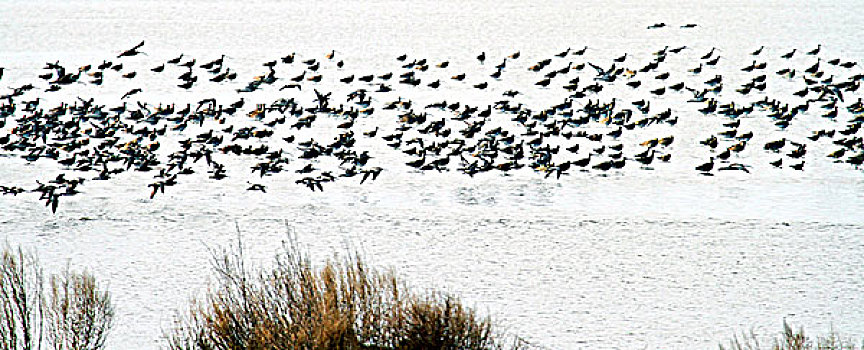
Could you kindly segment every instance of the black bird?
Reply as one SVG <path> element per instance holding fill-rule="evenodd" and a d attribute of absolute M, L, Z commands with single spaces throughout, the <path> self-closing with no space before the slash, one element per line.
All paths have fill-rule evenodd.
<path fill-rule="evenodd" d="M 304 70 L 301 74 L 290 79 L 290 80 L 294 82 L 298 82 L 302 81 L 305 77 L 305 75 L 306 71 Z M 368 80 L 371 81 L 371 78 Z"/>
<path fill-rule="evenodd" d="M 821 58 L 817 58 L 817 62 L 809 68 L 804 71 L 807 73 L 813 74 L 815 73 L 819 70 L 820 62 L 821 62 Z"/>
<path fill-rule="evenodd" d="M 764 48 L 764 46 L 761 46 L 760 48 L 755 51 L 754 51 L 750 54 L 756 56 L 760 55 Z"/>
<path fill-rule="evenodd" d="M 362 178 L 360 183 L 363 184 L 371 174 L 372 178 L 372 181 L 376 180 L 378 176 L 381 172 L 383 168 L 377 167 L 361 171 L 364 174 Z"/>
<path fill-rule="evenodd" d="M 776 141 L 772 141 L 765 144 L 764 146 L 764 150 L 768 150 L 772 151 L 777 152 L 784 146 L 786 142 L 786 138 L 782 138 L 782 139 Z"/>
<path fill-rule="evenodd" d="M 846 151 L 846 149 L 845 148 L 841 148 L 827 155 L 827 157 L 834 158 L 840 158 L 844 156 Z"/>
<path fill-rule="evenodd" d="M 121 53 L 121 54 L 117 56 L 117 58 L 134 56 L 143 53 L 137 50 L 142 47 L 144 45 L 144 41 L 142 40 L 143 41 L 134 47 Z"/>
<path fill-rule="evenodd" d="M 181 55 L 175 58 L 168 61 L 167 62 L 167 63 L 172 64 L 178 64 L 182 59 L 184 55 L 182 53 Z"/>
<path fill-rule="evenodd" d="M 125 93 L 121 99 L 124 99 L 140 92 L 142 92 L 142 89 L 139 88 L 135 88 L 129 91 L 130 92 Z"/>
<path fill-rule="evenodd" d="M 769 162 L 769 164 L 776 168 L 781 168 L 782 166 L 782 158 L 781 158 L 777 160 L 772 162 Z"/>
<path fill-rule="evenodd" d="M 569 53 L 571 49 L 568 47 L 566 50 L 555 55 L 557 57 L 561 58 L 566 57 Z"/>
<path fill-rule="evenodd" d="M 791 168 L 795 170 L 803 171 L 803 168 L 805 161 L 802 161 L 801 163 L 790 165 L 790 169 Z"/>
<path fill-rule="evenodd" d="M 687 70 L 695 74 L 700 74 L 702 70 L 702 65 L 700 62 L 700 65 L 698 67 L 690 69 Z"/>
<path fill-rule="evenodd" d="M 192 77 L 192 78 L 188 80 L 184 83 L 177 85 L 177 86 L 187 90 L 193 86 L 193 85 L 197 80 L 197 75 L 196 77 Z"/>
<path fill-rule="evenodd" d="M 712 66 L 716 65 L 721 57 L 722 56 L 717 56 L 717 57 L 709 61 L 705 62 L 706 65 Z"/>
<path fill-rule="evenodd" d="M 477 60 L 480 61 L 481 64 L 483 64 L 486 58 L 485 52 L 482 52 L 481 54 L 477 56 Z"/>
<path fill-rule="evenodd" d="M 730 163 L 732 164 L 718 168 L 718 170 L 737 170 L 744 171 L 745 173 L 749 173 L 751 172 L 747 169 L 749 166 L 743 164 L 737 163 Z"/>
<path fill-rule="evenodd" d="M 705 163 L 694 168 L 697 170 L 704 173 L 709 172 L 713 169 L 714 165 L 714 157 L 710 157 L 709 163 Z"/>
<path fill-rule="evenodd" d="M 186 62 L 182 64 L 180 64 L 180 66 L 189 68 L 191 69 L 196 63 L 196 59 L 192 59 L 191 61 Z"/>
<path fill-rule="evenodd" d="M 264 193 L 266 193 L 266 186 L 260 184 L 248 183 L 252 186 L 248 186 L 247 191 L 260 191 Z"/>

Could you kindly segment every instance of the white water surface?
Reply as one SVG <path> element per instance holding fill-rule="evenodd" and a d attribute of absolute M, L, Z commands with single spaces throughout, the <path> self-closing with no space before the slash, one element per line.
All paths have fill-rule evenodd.
<path fill-rule="evenodd" d="M 151 174 L 128 172 L 108 181 L 87 181 L 78 196 L 65 198 L 54 215 L 31 194 L 0 196 L 0 239 L 35 250 L 48 269 L 70 265 L 91 270 L 110 288 L 118 311 L 117 325 L 109 337 L 110 349 L 157 349 L 165 346 L 163 335 L 190 298 L 204 291 L 210 278 L 208 247 L 227 247 L 236 239 L 235 224 L 241 229 L 248 258 L 266 265 L 290 230 L 318 261 L 358 247 L 374 265 L 392 268 L 418 288 L 434 287 L 453 292 L 536 344 L 555 349 L 710 349 L 742 330 L 775 335 L 784 320 L 805 326 L 811 335 L 832 330 L 860 341 L 864 328 L 864 173 L 846 164 L 836 164 L 823 156 L 837 147 L 825 143 L 810 145 L 803 173 L 767 165 L 775 156 L 760 149 L 765 142 L 783 137 L 802 139 L 817 128 L 843 128 L 816 117 L 781 132 L 759 116 L 744 121 L 756 134 L 744 161 L 754 166 L 751 174 L 721 173 L 708 178 L 692 170 L 710 155 L 695 142 L 720 129 L 720 120 L 706 119 L 684 103 L 668 102 L 681 119 L 676 127 L 662 126 L 622 141 L 631 143 L 676 132 L 673 161 L 650 170 L 631 167 L 606 175 L 576 172 L 556 180 L 526 170 L 507 176 L 492 172 L 472 178 L 458 173 L 416 172 L 401 164 L 412 159 L 370 139 L 357 145 L 376 152 L 374 162 L 386 169 L 375 182 L 360 185 L 356 178 L 327 185 L 323 194 L 295 184 L 293 174 L 262 179 L 247 172 L 252 159 L 225 160 L 234 171 L 226 181 L 207 180 L 204 169 L 150 200 Z M 670 56 L 669 65 L 686 80 L 685 70 L 699 63 L 698 57 L 715 46 L 724 58 L 716 72 L 734 80 L 751 60 L 748 53 L 763 45 L 770 60 L 769 76 L 786 64 L 806 67 L 814 61 L 802 53 L 823 44 L 823 57 L 863 63 L 864 2 L 852 1 L 406 1 L 45 1 L 9 0 L 0 2 L 0 67 L 7 67 L 0 89 L 38 80 L 45 62 L 59 61 L 71 67 L 114 59 L 119 52 L 145 39 L 144 55 L 128 58 L 126 65 L 140 68 L 136 80 L 109 84 L 98 90 L 60 91 L 50 102 L 85 93 L 113 107 L 130 87 L 145 86 L 144 100 L 180 104 L 214 96 L 233 102 L 242 82 L 222 89 L 179 91 L 170 79 L 148 74 L 147 69 L 182 53 L 203 63 L 223 55 L 244 82 L 265 71 L 260 64 L 296 52 L 300 58 L 319 58 L 334 49 L 346 65 L 343 72 L 330 73 L 332 87 L 337 76 L 400 71 L 394 58 L 402 53 L 436 62 L 450 59 L 453 73 L 490 74 L 491 67 L 479 67 L 473 57 L 485 50 L 491 65 L 517 50 L 523 53 L 518 69 L 568 48 L 590 47 L 585 59 L 605 65 L 624 53 L 643 61 L 660 48 L 688 45 L 682 56 Z M 29 164 L 19 157 L 0 157 L 0 184 L 32 187 L 64 170 L 46 159 Z M 492 103 L 509 87 L 502 83 L 481 94 L 472 89 L 468 83 L 433 93 L 422 89 L 394 92 L 376 102 L 408 98 L 429 103 L 442 99 Z M 547 105 L 561 99 L 534 89 L 523 98 L 526 104 Z M 358 132 L 379 125 L 391 132 L 395 123 L 374 118 L 358 119 Z M 267 183 L 267 194 L 246 191 L 247 181 Z M 777 57 L 795 47 L 800 54 L 787 63 Z M 513 83 L 528 84 L 535 78 L 519 71 Z M 260 102 L 275 100 L 277 91 L 259 93 Z M 647 31 L 648 24 L 669 23 L 669 28 Z M 800 88 L 778 82 L 777 93 Z M 677 28 L 686 23 L 699 24 L 692 31 Z M 297 138 L 321 137 L 315 129 Z M 183 137 L 192 137 L 202 130 L 190 128 Z M 285 70 L 285 78 L 301 72 Z"/>

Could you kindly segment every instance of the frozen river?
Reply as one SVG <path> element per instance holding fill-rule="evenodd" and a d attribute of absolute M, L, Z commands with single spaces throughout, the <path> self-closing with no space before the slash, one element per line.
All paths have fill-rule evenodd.
<path fill-rule="evenodd" d="M 740 331 L 774 334 L 785 320 L 806 326 L 810 334 L 834 331 L 860 339 L 864 334 L 864 179 L 863 171 L 825 156 L 839 148 L 831 143 L 806 141 L 815 129 L 844 129 L 851 115 L 843 108 L 861 97 L 861 92 L 847 92 L 836 121 L 820 118 L 815 106 L 787 129 L 779 129 L 761 113 L 742 117 L 742 130 L 755 132 L 748 149 L 732 160 L 750 165 L 750 173 L 730 171 L 703 176 L 693 169 L 717 154 L 697 142 L 724 129 L 720 118 L 705 116 L 670 90 L 663 99 L 621 86 L 608 88 L 594 100 L 620 99 L 620 107 L 640 99 L 657 99 L 649 116 L 669 108 L 678 119 L 678 125 L 657 125 L 620 137 L 629 158 L 641 141 L 675 134 L 671 161 L 646 168 L 634 164 L 608 172 L 574 170 L 556 180 L 526 168 L 508 173 L 489 172 L 470 177 L 455 171 L 417 171 L 403 164 L 414 159 L 360 133 L 380 127 L 379 136 L 395 132 L 395 116 L 379 109 L 396 98 L 415 100 L 417 110 L 443 99 L 482 106 L 498 101 L 507 88 L 526 86 L 518 100 L 533 109 L 559 102 L 566 94 L 536 88 L 527 66 L 567 49 L 589 48 L 584 57 L 557 59 L 552 67 L 591 62 L 606 67 L 626 52 L 630 58 L 619 66 L 641 67 L 659 49 L 688 46 L 679 56 L 670 55 L 665 69 L 674 73 L 668 84 L 681 81 L 692 87 L 722 73 L 727 85 L 718 100 L 758 101 L 766 96 L 788 96 L 802 85 L 777 78 L 776 70 L 796 66 L 800 74 L 817 60 L 804 54 L 821 44 L 823 69 L 838 80 L 862 72 L 864 3 L 852 1 L 578 1 L 317 2 L 271 1 L 10 1 L 0 2 L 0 95 L 26 83 L 42 83 L 23 100 L 41 97 L 46 107 L 90 97 L 113 108 L 130 88 L 143 87 L 136 100 L 182 106 L 212 96 L 231 104 L 251 77 L 267 71 L 261 64 L 296 52 L 298 59 L 319 59 L 334 49 L 345 68 L 321 67 L 325 80 L 318 88 L 342 96 L 349 90 L 334 79 L 354 74 L 401 73 L 399 55 L 451 63 L 440 89 L 409 88 L 393 81 L 394 92 L 375 98 L 376 113 L 356 120 L 358 147 L 373 154 L 372 163 L 385 169 L 375 181 L 359 184 L 359 178 L 341 179 L 317 193 L 295 183 L 302 160 L 292 153 L 287 173 L 263 177 L 248 172 L 254 157 L 220 158 L 230 170 L 228 179 L 213 181 L 201 163 L 177 185 L 150 199 L 151 173 L 129 171 L 106 181 L 86 181 L 75 197 L 64 197 L 55 215 L 32 193 L 0 196 L 0 238 L 36 250 L 47 267 L 58 268 L 67 264 L 90 269 L 111 288 L 119 317 L 108 344 L 111 349 L 155 349 L 165 345 L 162 336 L 189 299 L 207 288 L 209 248 L 230 245 L 240 226 L 248 256 L 264 265 L 291 231 L 317 260 L 357 248 L 375 265 L 394 269 L 419 288 L 434 287 L 454 292 L 536 344 L 557 349 L 709 349 Z M 117 73 L 100 88 L 75 84 L 53 94 L 42 94 L 45 61 L 75 67 L 110 60 L 144 39 L 146 55 L 125 58 L 125 71 L 138 70 L 135 80 L 122 80 Z M 180 90 L 174 77 L 184 71 L 174 66 L 168 78 L 148 70 L 181 54 L 202 64 L 221 56 L 240 77 L 236 83 Z M 0 185 L 32 188 L 64 171 L 69 177 L 84 176 L 44 158 L 31 163 L 11 152 L 0 151 Z M 768 61 L 769 90 L 744 97 L 734 91 L 749 75 L 740 70 L 753 60 Z M 788 168 L 799 161 L 763 150 L 764 143 L 783 138 L 808 142 L 803 172 Z M 246 108 L 292 94 L 311 105 L 312 89 L 279 91 L 272 86 L 247 97 Z M 472 89 L 504 58 L 518 50 L 523 57 L 508 61 L 508 86 L 491 81 L 489 90 Z M 336 121 L 321 116 L 317 127 L 296 132 L 297 140 L 333 138 Z M 688 73 L 712 47 L 717 47 L 718 65 L 697 78 Z M 208 129 L 192 126 L 178 135 L 169 131 L 168 140 L 191 138 Z M 847 70 L 824 63 L 834 57 L 859 64 Z M 284 80 L 303 71 L 279 65 Z M 592 84 L 593 68 L 581 71 L 582 85 Z M 452 85 L 449 75 L 467 73 L 465 84 Z M 266 184 L 267 193 L 246 190 L 250 183 Z M 490 59 L 481 67 L 474 58 L 483 51 Z M 174 152 L 178 146 L 165 140 L 161 152 Z M 337 169 L 339 164 L 323 160 L 316 167 Z M 662 21 L 669 26 L 654 31 L 645 27 Z M 779 56 L 797 48 L 797 54 L 787 61 Z M 768 164 L 779 157 L 785 162 L 782 169 Z M 12 131 L 12 122 L 0 130 L 0 138 Z M 765 45 L 761 58 L 748 54 Z M 588 132 L 614 131 L 596 127 Z"/>

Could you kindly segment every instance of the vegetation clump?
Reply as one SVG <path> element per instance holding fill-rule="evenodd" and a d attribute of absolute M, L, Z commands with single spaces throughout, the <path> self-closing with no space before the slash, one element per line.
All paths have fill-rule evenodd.
<path fill-rule="evenodd" d="M 46 348 L 58 350 L 95 350 L 103 348 L 106 337 L 112 325 L 114 312 L 109 293 L 100 289 L 94 277 L 87 272 L 76 272 L 66 269 L 63 273 L 51 275 L 46 281 L 36 256 L 21 249 L 13 249 L 6 244 L 0 253 L 0 349 L 9 350 L 36 350 Z"/>
<path fill-rule="evenodd" d="M 720 344 L 720 350 L 760 350 L 764 349 L 777 350 L 855 350 L 864 349 L 864 345 L 860 346 L 856 346 L 852 341 L 843 339 L 833 332 L 826 336 L 821 336 L 814 338 L 806 336 L 802 328 L 795 332 L 784 319 L 783 326 L 783 333 L 778 337 L 774 339 L 770 347 L 765 348 L 761 345 L 757 336 L 752 332 L 749 334 L 742 334 L 741 337 L 735 336 L 729 343 L 727 348 Z"/>
<path fill-rule="evenodd" d="M 329 261 L 317 269 L 294 243 L 285 243 L 272 269 L 251 271 L 244 264 L 241 245 L 239 251 L 214 254 L 214 264 L 218 281 L 202 300 L 194 301 L 190 310 L 179 318 L 177 326 L 168 336 L 171 350 L 234 349 L 518 349 L 528 347 L 525 341 L 498 331 L 489 317 L 480 315 L 465 306 L 454 296 L 440 292 L 415 293 L 390 272 L 380 272 L 368 266 L 355 254 Z"/>

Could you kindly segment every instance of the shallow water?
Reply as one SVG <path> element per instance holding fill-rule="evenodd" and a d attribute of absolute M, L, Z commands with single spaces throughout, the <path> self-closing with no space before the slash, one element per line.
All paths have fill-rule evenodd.
<path fill-rule="evenodd" d="M 235 171 L 223 182 L 208 180 L 203 167 L 164 194 L 149 200 L 149 174 L 127 172 L 108 182 L 88 181 L 78 196 L 65 198 L 55 216 L 31 195 L 0 196 L 0 238 L 35 249 L 48 267 L 77 266 L 93 270 L 112 290 L 120 317 L 108 345 L 117 349 L 152 349 L 165 345 L 162 336 L 190 297 L 204 291 L 208 278 L 208 248 L 231 245 L 239 225 L 248 257 L 264 265 L 291 231 L 319 261 L 351 247 L 361 249 L 376 266 L 392 267 L 418 288 L 441 287 L 488 311 L 533 342 L 550 348 L 649 349 L 711 348 L 734 333 L 754 329 L 764 335 L 780 330 L 782 319 L 805 325 L 811 334 L 833 330 L 860 339 L 864 332 L 864 256 L 864 178 L 861 171 L 823 157 L 835 148 L 825 143 L 809 145 L 804 172 L 769 167 L 775 156 L 759 148 L 765 142 L 783 137 L 801 139 L 815 129 L 842 127 L 814 117 L 780 132 L 760 116 L 743 120 L 757 134 L 741 160 L 753 165 L 753 172 L 700 176 L 692 169 L 710 155 L 695 142 L 719 128 L 720 121 L 693 114 L 694 108 L 670 98 L 667 105 L 681 118 L 677 127 L 660 126 L 620 140 L 630 144 L 676 132 L 673 161 L 648 170 L 632 167 L 606 174 L 574 172 L 557 180 L 525 170 L 509 176 L 483 173 L 473 178 L 456 173 L 416 172 L 401 164 L 412 159 L 375 140 L 358 140 L 358 146 L 375 154 L 374 162 L 387 170 L 372 184 L 343 179 L 319 193 L 294 184 L 294 175 L 260 178 L 243 170 L 255 162 L 250 158 L 224 160 Z M 145 38 L 147 55 L 128 58 L 127 65 L 144 69 L 182 53 L 203 63 L 224 54 L 243 82 L 263 71 L 259 64 L 291 53 L 320 59 L 333 48 L 347 65 L 338 76 L 399 71 L 393 58 L 403 53 L 436 61 L 450 60 L 454 70 L 488 74 L 472 57 L 485 50 L 491 63 L 521 49 L 520 68 L 568 48 L 590 47 L 585 59 L 606 64 L 626 52 L 641 62 L 663 46 L 692 48 L 669 59 L 674 71 L 683 72 L 714 46 L 724 58 L 717 69 L 727 80 L 744 79 L 739 69 L 750 62 L 749 52 L 764 44 L 771 58 L 768 75 L 784 66 L 777 56 L 797 47 L 799 54 L 788 63 L 805 68 L 813 61 L 802 53 L 822 43 L 824 55 L 863 63 L 864 48 L 858 38 L 864 26 L 855 16 L 864 10 L 864 2 L 717 1 L 681 4 L 677 1 L 485 2 L 415 2 L 389 1 L 320 3 L 255 1 L 49 1 L 36 3 L 15 0 L 0 2 L 0 66 L 7 67 L 0 88 L 35 81 L 45 62 L 58 60 L 69 66 L 98 63 Z M 111 106 L 129 88 L 146 81 L 144 97 L 152 103 L 194 101 L 208 95 L 234 100 L 233 86 L 179 92 L 168 78 L 143 74 L 133 82 L 106 84 L 102 89 L 62 91 L 45 103 L 87 95 Z M 0 157 L 0 184 L 29 187 L 63 170 L 44 159 L 30 164 L 19 157 Z M 497 86 L 479 94 L 467 84 L 436 92 L 397 91 L 376 103 L 404 97 L 425 103 L 458 99 L 475 104 L 494 102 L 508 86 Z M 532 89 L 524 103 L 545 106 L 563 96 Z M 360 131 L 379 125 L 389 134 L 396 123 L 371 117 L 357 120 Z M 610 88 L 603 98 L 626 95 L 628 101 L 648 96 Z M 298 134 L 298 140 L 332 137 L 321 128 Z M 246 192 L 247 181 L 267 183 L 268 193 Z M 510 81 L 518 86 L 534 82 L 528 73 L 516 72 Z M 776 93 L 788 93 L 799 86 L 779 83 L 770 87 Z M 269 103 L 280 94 L 266 90 L 256 98 Z M 646 31 L 645 26 L 662 21 L 674 28 Z M 714 74 L 697 77 L 674 76 L 688 82 L 705 80 Z M 690 31 L 673 27 L 692 22 L 700 26 Z M 185 137 L 202 131 L 190 126 Z"/>

